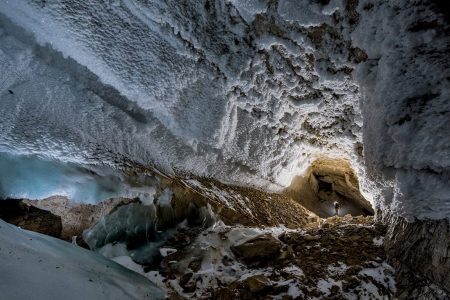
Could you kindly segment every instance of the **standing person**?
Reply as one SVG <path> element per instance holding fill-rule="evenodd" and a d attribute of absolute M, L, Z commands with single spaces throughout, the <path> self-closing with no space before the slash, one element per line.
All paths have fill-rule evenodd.
<path fill-rule="evenodd" d="M 334 204 L 335 212 L 335 216 L 338 216 L 340 207 L 341 207 L 340 203 L 337 201 L 335 201 Z"/>

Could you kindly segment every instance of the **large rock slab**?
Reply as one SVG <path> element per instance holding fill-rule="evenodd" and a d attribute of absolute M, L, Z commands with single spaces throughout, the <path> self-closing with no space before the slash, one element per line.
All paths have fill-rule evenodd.
<path fill-rule="evenodd" d="M 270 234 L 266 234 L 254 238 L 239 244 L 231 246 L 232 252 L 240 259 L 247 261 L 265 260 L 275 256 L 280 253 L 282 243 L 271 235 Z"/>
<path fill-rule="evenodd" d="M 108 214 L 119 206 L 138 201 L 134 199 L 120 198 L 111 198 L 96 204 L 78 203 L 70 201 L 67 197 L 61 196 L 54 196 L 40 200 L 24 200 L 24 202 L 44 210 L 49 211 L 55 215 L 61 217 L 62 226 L 61 239 L 68 241 L 71 241 L 73 237 L 81 238 L 83 231 L 92 226 L 103 216 Z"/>
<path fill-rule="evenodd" d="M 61 236 L 62 226 L 61 217 L 54 214 L 46 210 L 41 209 L 17 199 L 8 199 L 4 200 L 0 200 L 0 218 L 7 222 L 28 230 L 37 232 L 59 238 Z"/>

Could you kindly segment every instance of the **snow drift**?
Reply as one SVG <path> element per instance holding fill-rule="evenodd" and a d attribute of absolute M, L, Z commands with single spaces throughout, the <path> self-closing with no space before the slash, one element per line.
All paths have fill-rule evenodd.
<path fill-rule="evenodd" d="M 0 287 L 3 299 L 134 299 L 165 299 L 162 291 L 144 277 L 98 254 L 60 240 L 40 234 L 23 230 L 0 220 L 0 262 L 2 270 L 0 274 Z"/>

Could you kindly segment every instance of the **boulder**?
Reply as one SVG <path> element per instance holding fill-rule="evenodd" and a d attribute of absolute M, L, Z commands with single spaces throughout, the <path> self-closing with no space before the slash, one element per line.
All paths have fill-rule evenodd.
<path fill-rule="evenodd" d="M 245 283 L 248 287 L 251 292 L 253 293 L 257 293 L 271 286 L 271 281 L 263 275 L 259 274 L 260 275 L 255 275 L 247 278 L 245 279 Z"/>
<path fill-rule="evenodd" d="M 261 235 L 237 245 L 231 246 L 232 252 L 240 259 L 247 261 L 252 261 L 272 257 L 279 254 L 282 245 L 281 242 L 269 234 L 264 234 L 266 235 Z"/>
<path fill-rule="evenodd" d="M 309 241 L 316 241 L 320 239 L 320 236 L 312 236 L 308 234 L 305 234 L 303 237 L 304 240 Z"/>

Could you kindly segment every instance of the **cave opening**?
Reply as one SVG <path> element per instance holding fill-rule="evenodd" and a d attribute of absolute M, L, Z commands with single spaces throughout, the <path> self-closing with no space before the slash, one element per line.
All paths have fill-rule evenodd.
<path fill-rule="evenodd" d="M 337 202 L 339 206 L 338 216 L 343 216 L 347 214 L 354 216 L 370 216 L 374 215 L 374 210 L 371 204 L 360 192 L 358 177 L 348 161 L 343 159 L 337 159 L 321 158 L 314 161 L 303 176 L 296 176 L 286 191 L 288 195 L 317 215 L 323 218 L 330 217 L 335 215 L 335 203 Z"/>

